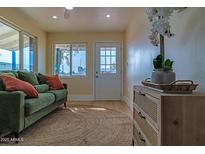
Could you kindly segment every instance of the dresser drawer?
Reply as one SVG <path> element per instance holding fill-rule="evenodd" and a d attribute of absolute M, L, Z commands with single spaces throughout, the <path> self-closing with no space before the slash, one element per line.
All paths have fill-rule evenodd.
<path fill-rule="evenodd" d="M 134 96 L 134 103 L 138 104 L 136 105 L 138 106 L 148 115 L 149 115 L 152 120 L 158 124 L 158 105 L 160 100 L 142 91 L 135 91 Z"/>
<path fill-rule="evenodd" d="M 135 125 L 133 127 L 133 135 L 134 145 L 142 146 L 146 146 L 147 144 L 146 140 L 143 136 L 141 132 L 139 131 Z"/>
<path fill-rule="evenodd" d="M 139 108 L 136 107 L 138 106 L 134 106 L 133 113 L 133 117 L 134 123 L 136 122 L 140 128 L 143 132 L 143 133 L 145 136 L 149 141 L 152 145 L 158 145 L 158 132 L 155 127 L 155 130 L 154 127 L 152 127 L 150 123 L 147 121 L 147 117 L 141 112 Z"/>

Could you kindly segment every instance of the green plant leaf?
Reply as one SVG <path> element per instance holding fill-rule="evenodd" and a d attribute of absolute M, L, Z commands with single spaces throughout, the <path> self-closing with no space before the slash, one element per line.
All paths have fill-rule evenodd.
<path fill-rule="evenodd" d="M 163 65 L 164 70 L 171 70 L 172 69 L 173 61 L 169 60 L 171 59 L 166 59 L 165 63 L 164 61 L 164 67 Z"/>
<path fill-rule="evenodd" d="M 160 54 L 155 58 L 158 60 L 162 60 L 162 55 Z"/>

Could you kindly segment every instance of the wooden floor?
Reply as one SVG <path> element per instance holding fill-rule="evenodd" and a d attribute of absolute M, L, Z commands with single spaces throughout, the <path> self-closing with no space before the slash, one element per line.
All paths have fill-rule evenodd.
<path fill-rule="evenodd" d="M 132 112 L 125 102 L 117 101 L 74 101 L 76 102 L 72 101 L 71 102 L 67 102 L 67 106 L 69 107 L 70 106 L 76 105 L 74 106 L 90 105 L 91 105 L 95 107 L 101 107 L 114 110 L 121 112 L 125 114 L 126 114 L 132 118 Z"/>

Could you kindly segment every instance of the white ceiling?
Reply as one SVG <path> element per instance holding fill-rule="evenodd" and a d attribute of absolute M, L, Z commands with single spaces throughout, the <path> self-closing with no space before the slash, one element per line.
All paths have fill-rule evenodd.
<path fill-rule="evenodd" d="M 29 7 L 25 8 L 21 7 L 23 8 L 19 8 L 19 10 L 28 15 L 42 27 L 42 29 L 48 32 L 101 32 L 120 31 L 124 31 L 129 21 L 130 16 L 133 9 L 134 8 L 122 8 L 124 7 L 118 8 L 111 8 L 107 7 L 107 8 L 100 7 L 90 8 L 82 7 L 80 8 L 78 7 L 71 11 L 70 16 L 68 19 L 64 19 L 64 8 L 62 7 L 54 8 L 49 8 L 43 7 L 39 8 Z M 51 18 L 54 15 L 58 16 L 58 19 L 55 20 Z M 106 14 L 110 14 L 112 18 L 105 18 Z"/>

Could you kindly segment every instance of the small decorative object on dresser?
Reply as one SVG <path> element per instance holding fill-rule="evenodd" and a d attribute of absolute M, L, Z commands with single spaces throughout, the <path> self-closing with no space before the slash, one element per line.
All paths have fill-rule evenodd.
<path fill-rule="evenodd" d="M 205 145 L 205 94 L 196 93 L 190 94 L 169 94 L 160 92 L 146 87 L 140 86 L 134 86 L 133 111 L 133 137 L 134 145 L 189 145 Z"/>
<path fill-rule="evenodd" d="M 185 9 L 186 8 L 178 8 L 168 7 L 170 8 L 162 7 L 163 8 L 157 7 L 154 7 L 150 8 L 146 8 L 146 12 L 149 20 L 152 25 L 151 34 L 149 37 L 150 40 L 153 45 L 157 47 L 160 43 L 160 55 L 159 55 L 153 60 L 154 68 L 155 68 L 152 73 L 151 77 L 151 81 L 154 83 L 163 84 L 168 84 L 174 81 L 175 81 L 175 74 L 172 69 L 172 67 L 173 61 L 172 61 L 169 59 L 168 58 L 165 62 L 165 53 L 164 49 L 165 49 L 164 41 L 164 37 L 166 36 L 169 38 L 173 37 L 174 35 L 171 31 L 171 29 L 169 21 L 171 15 L 176 11 L 180 12 L 181 11 Z"/>
<path fill-rule="evenodd" d="M 181 80 L 173 81 L 172 83 L 168 84 L 159 84 L 153 83 L 149 81 L 149 78 L 144 81 L 142 81 L 142 83 L 143 85 L 149 87 L 147 88 L 151 88 L 157 90 L 161 92 L 167 93 L 184 94 L 191 94 L 193 90 L 195 90 L 198 85 L 199 84 L 195 84 L 192 80 Z"/>
<path fill-rule="evenodd" d="M 169 59 L 168 59 L 164 62 L 163 63 L 162 56 L 163 55 L 158 55 L 153 61 L 154 69 L 151 76 L 151 82 L 153 83 L 164 84 L 168 84 L 174 81 L 175 81 L 176 77 L 175 72 L 173 72 L 172 65 L 173 65 L 173 61 L 172 61 Z"/>

